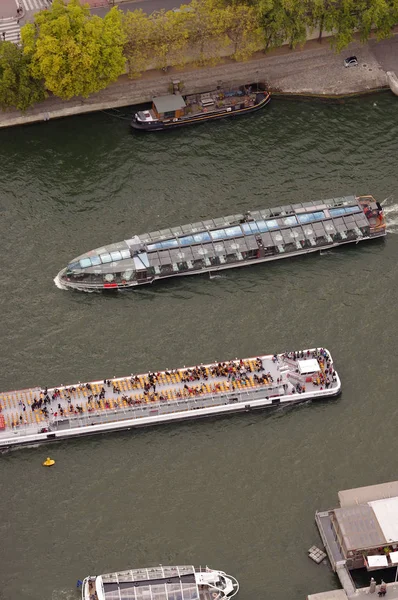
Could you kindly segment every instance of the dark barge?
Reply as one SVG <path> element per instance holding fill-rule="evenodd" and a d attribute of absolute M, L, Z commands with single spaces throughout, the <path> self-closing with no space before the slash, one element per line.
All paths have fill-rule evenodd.
<path fill-rule="evenodd" d="M 225 90 L 218 88 L 209 92 L 183 96 L 179 93 L 153 98 L 152 109 L 136 112 L 131 123 L 131 129 L 145 131 L 156 131 L 176 128 L 182 126 L 251 113 L 263 108 L 270 100 L 270 95 L 261 84 L 249 84 L 235 89 Z"/>

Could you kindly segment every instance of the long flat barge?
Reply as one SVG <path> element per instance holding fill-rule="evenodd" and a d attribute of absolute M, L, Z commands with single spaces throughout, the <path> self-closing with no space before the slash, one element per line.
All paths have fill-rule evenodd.
<path fill-rule="evenodd" d="M 321 348 L 226 361 L 180 369 L 175 369 L 77 384 L 55 388 L 39 387 L 0 394 L 0 449 L 43 442 L 47 443 L 70 438 L 172 422 L 295 404 L 312 399 L 316 400 L 336 396 L 341 392 L 341 383 L 329 350 Z"/>
<path fill-rule="evenodd" d="M 372 196 L 352 196 L 319 201 L 303 202 L 209 220 L 135 236 L 118 243 L 100 247 L 76 258 L 67 267 L 60 271 L 54 281 L 60 289 L 70 288 L 85 291 L 122 290 L 173 277 L 213 272 L 321 251 L 350 243 L 357 243 L 386 235 L 386 225 L 382 207 Z"/>

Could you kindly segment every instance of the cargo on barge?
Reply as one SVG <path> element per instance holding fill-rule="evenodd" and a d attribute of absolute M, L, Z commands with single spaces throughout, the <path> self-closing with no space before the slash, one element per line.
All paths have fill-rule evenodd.
<path fill-rule="evenodd" d="M 156 131 L 172 129 L 179 127 L 252 113 L 264 107 L 270 100 L 270 95 L 262 84 L 249 84 L 235 89 L 224 90 L 220 87 L 209 92 L 183 96 L 177 92 L 169 95 L 153 98 L 152 109 L 136 112 L 131 123 L 132 130 L 151 131 Z"/>
<path fill-rule="evenodd" d="M 61 289 L 69 288 L 84 291 L 121 290 L 172 277 L 210 272 L 260 263 L 300 255 L 385 236 L 386 226 L 382 206 L 371 196 L 349 196 L 321 201 L 303 202 L 224 217 L 134 236 L 121 242 L 100 247 L 76 258 L 65 268 L 59 272 L 54 282 Z"/>
<path fill-rule="evenodd" d="M 82 600 L 226 600 L 236 595 L 239 589 L 238 580 L 224 572 L 205 567 L 183 566 L 161 566 L 126 570 L 95 576 L 86 577 L 82 583 Z"/>
<path fill-rule="evenodd" d="M 220 362 L 187 368 L 170 370 L 77 384 L 55 388 L 39 387 L 0 394 L 0 448 L 54 441 L 77 437 L 164 423 L 295 404 L 311 399 L 317 400 L 338 395 L 341 389 L 340 379 L 334 368 L 332 357 L 327 349 L 310 349 L 301 351 Z"/>

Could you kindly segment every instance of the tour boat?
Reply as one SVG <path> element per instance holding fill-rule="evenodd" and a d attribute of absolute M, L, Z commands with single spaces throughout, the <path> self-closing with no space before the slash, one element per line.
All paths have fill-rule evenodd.
<path fill-rule="evenodd" d="M 301 403 L 310 400 L 322 400 L 339 395 L 341 384 L 329 351 L 323 348 L 314 348 L 302 351 L 260 356 L 254 358 L 238 359 L 179 369 L 166 370 L 137 375 L 50 388 L 43 386 L 0 394 L 0 448 L 51 442 L 114 431 L 129 430 L 134 428 L 249 411 L 259 409 L 274 408 Z"/>
<path fill-rule="evenodd" d="M 105 245 L 75 258 L 67 267 L 60 271 L 54 281 L 58 287 L 85 291 L 120 290 L 131 288 L 172 277 L 212 272 L 306 254 L 331 248 L 350 243 L 356 243 L 386 235 L 386 225 L 382 207 L 372 196 L 352 196 L 319 201 L 303 201 L 270 209 L 258 210 L 226 217 L 206 220 L 178 227 L 166 228 L 151 233 L 134 235 L 121 242 Z"/>
<path fill-rule="evenodd" d="M 153 98 L 152 109 L 136 112 L 130 125 L 134 130 L 151 131 L 164 130 L 224 118 L 233 117 L 254 112 L 265 106 L 270 100 L 270 95 L 264 88 L 263 84 L 250 84 L 233 89 L 226 90 L 219 88 L 209 92 L 183 96 L 178 92 L 168 95 Z"/>
<path fill-rule="evenodd" d="M 218 600 L 230 598 L 236 595 L 239 589 L 239 585 L 236 579 L 222 571 L 192 566 L 161 566 L 155 567 L 128 570 L 95 576 L 86 577 L 82 583 L 82 600 Z"/>

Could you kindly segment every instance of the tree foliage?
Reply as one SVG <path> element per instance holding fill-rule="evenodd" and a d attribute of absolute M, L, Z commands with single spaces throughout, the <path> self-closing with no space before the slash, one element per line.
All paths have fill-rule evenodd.
<path fill-rule="evenodd" d="M 0 42 L 0 105 L 1 109 L 15 108 L 24 111 L 34 104 L 44 100 L 45 96 L 45 89 L 42 81 L 34 79 L 31 74 L 29 58 L 24 55 L 22 48 L 11 42 Z"/>
<path fill-rule="evenodd" d="M 193 47 L 196 55 L 196 62 L 201 65 L 206 64 L 214 64 L 220 60 L 222 50 L 227 44 L 224 19 L 224 9 L 217 0 L 192 0 L 190 4 L 181 7 L 181 10 L 185 12 L 188 16 L 189 40 L 191 47 Z"/>
<path fill-rule="evenodd" d="M 229 6 L 223 11 L 223 28 L 233 46 L 234 51 L 233 56 L 236 60 L 244 60 L 248 58 L 260 47 L 261 31 L 259 23 L 258 14 L 254 7 L 242 3 L 241 5 Z"/>
<path fill-rule="evenodd" d="M 122 17 L 121 12 L 116 8 L 112 8 L 103 19 L 91 15 L 88 6 L 81 6 L 78 0 L 70 0 L 68 4 L 61 0 L 54 0 L 50 9 L 36 13 L 33 24 L 27 24 L 20 30 L 25 54 L 31 58 L 31 66 L 34 77 L 44 80 L 46 88 L 63 99 L 69 99 L 74 96 L 87 96 L 104 88 L 117 79 L 125 70 L 125 59 L 123 54 L 124 36 L 121 25 Z"/>
<path fill-rule="evenodd" d="M 171 11 L 160 10 L 151 14 L 149 18 L 152 30 L 151 48 L 155 63 L 156 68 L 167 69 L 168 65 L 178 66 L 182 65 L 186 59 L 186 51 L 188 44 L 189 37 L 188 24 L 188 14 L 185 10 Z"/>
<path fill-rule="evenodd" d="M 148 67 L 152 54 L 153 22 L 149 19 L 147 14 L 141 9 L 125 13 L 123 20 L 123 29 L 125 37 L 125 44 L 124 51 L 128 66 L 128 72 L 130 77 L 137 77 Z"/>

